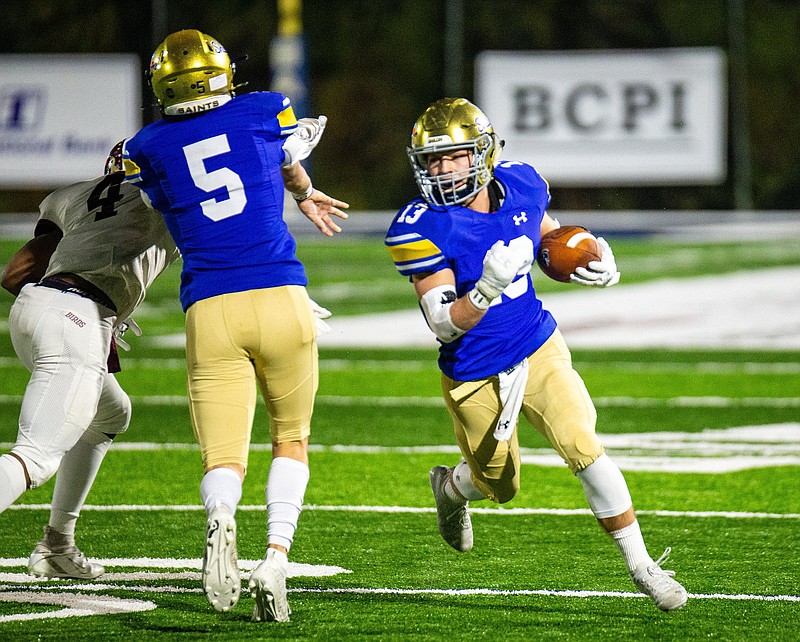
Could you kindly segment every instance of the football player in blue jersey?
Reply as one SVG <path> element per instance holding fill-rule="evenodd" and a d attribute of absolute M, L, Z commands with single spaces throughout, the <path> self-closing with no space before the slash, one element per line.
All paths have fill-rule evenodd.
<path fill-rule="evenodd" d="M 288 621 L 290 611 L 286 595 L 287 555 L 292 544 L 309 476 L 307 446 L 318 377 L 316 318 L 328 313 L 308 299 L 305 270 L 296 256 L 296 245 L 283 219 L 284 189 L 291 193 L 303 213 L 328 237 L 341 231 L 331 217 L 345 218 L 348 205 L 314 189 L 301 161 L 309 155 L 323 133 L 325 117 L 296 120 L 289 99 L 276 92 L 255 92 L 235 96 L 234 65 L 224 47 L 211 36 L 189 28 L 169 35 L 152 54 L 147 76 L 164 118 L 143 128 L 126 143 L 125 157 L 133 166 L 129 176 L 161 211 L 183 258 L 180 298 L 186 314 L 188 390 L 193 427 L 201 448 L 204 474 L 199 490 L 208 515 L 202 577 L 205 594 L 215 610 L 229 611 L 238 601 L 241 587 L 237 558 L 235 512 L 241 496 L 256 401 L 256 382 L 268 407 L 273 457 L 266 488 L 268 525 L 266 557 L 250 576 L 249 587 L 255 600 L 254 621 Z"/>
<path fill-rule="evenodd" d="M 596 412 L 583 381 L 571 365 L 571 356 L 553 318 L 534 292 L 530 271 L 542 235 L 560 225 L 546 211 L 550 201 L 549 186 L 534 168 L 522 162 L 498 160 L 502 144 L 483 111 L 463 98 L 445 98 L 432 103 L 414 124 L 408 154 L 421 195 L 404 206 L 395 217 L 384 240 L 398 270 L 413 283 L 424 317 L 441 344 L 439 358 L 443 393 L 463 459 L 454 467 L 438 466 L 429 471 L 440 534 L 457 551 L 469 551 L 474 543 L 467 502 L 484 499 L 503 504 L 515 497 L 520 485 L 520 456 L 516 426 L 520 413 L 546 438 L 580 481 L 593 514 L 614 540 L 637 587 L 666 612 L 681 608 L 687 602 L 686 590 L 659 566 L 670 550 L 655 562 L 647 552 L 624 477 L 606 453 L 595 431 Z M 619 272 L 607 241 L 599 239 L 603 258 L 575 271 L 570 280 L 579 285 L 607 287 L 618 282 Z"/>

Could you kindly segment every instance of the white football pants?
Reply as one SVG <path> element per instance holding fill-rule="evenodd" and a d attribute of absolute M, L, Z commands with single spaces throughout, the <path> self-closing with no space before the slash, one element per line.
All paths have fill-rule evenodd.
<path fill-rule="evenodd" d="M 127 429 L 130 413 L 130 401 L 114 377 L 107 372 L 107 361 L 115 316 L 112 310 L 80 296 L 30 284 L 25 286 L 12 306 L 9 317 L 9 329 L 14 348 L 19 358 L 31 374 L 24 396 L 20 413 L 18 437 L 12 451 L 25 462 L 32 488 L 42 485 L 54 475 L 65 453 L 75 445 L 87 429 L 108 434 L 117 434 Z"/>

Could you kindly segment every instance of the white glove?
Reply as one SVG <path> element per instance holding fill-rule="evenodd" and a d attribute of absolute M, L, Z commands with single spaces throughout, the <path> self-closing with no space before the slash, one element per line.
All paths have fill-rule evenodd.
<path fill-rule="evenodd" d="M 503 241 L 497 241 L 489 250 L 484 258 L 482 274 L 475 287 L 485 296 L 490 299 L 498 297 L 502 292 L 515 278 L 518 270 L 518 260 L 511 248 L 505 245 Z"/>
<path fill-rule="evenodd" d="M 475 287 L 468 295 L 473 304 L 480 309 L 487 309 L 493 300 L 498 297 L 520 272 L 525 273 L 524 270 L 529 270 L 533 259 L 533 243 L 528 239 L 528 243 L 512 241 L 508 247 L 501 241 L 497 241 L 488 251 L 483 262 L 483 272 Z"/>
<path fill-rule="evenodd" d="M 586 268 L 578 267 L 570 277 L 570 281 L 575 284 L 594 287 L 609 287 L 619 282 L 620 278 L 620 273 L 617 268 L 613 253 L 609 245 L 603 237 L 598 237 L 597 242 L 601 249 L 601 260 L 589 262 Z"/>
<path fill-rule="evenodd" d="M 516 274 L 521 275 L 529 273 L 534 260 L 533 243 L 531 239 L 525 235 L 509 242 L 509 247 L 514 258 L 512 259 L 520 266 Z"/>
<path fill-rule="evenodd" d="M 288 166 L 305 159 L 309 156 L 320 140 L 324 131 L 327 121 L 327 116 L 321 115 L 317 118 L 302 118 L 298 120 L 298 127 L 286 140 L 283 145 L 285 156 L 282 166 Z"/>
<path fill-rule="evenodd" d="M 129 329 L 136 336 L 138 337 L 142 335 L 142 331 L 136 322 L 131 318 L 127 318 L 114 328 L 113 333 L 114 341 L 118 347 L 126 351 L 130 351 L 131 347 L 123 338 L 124 333 Z"/>
<path fill-rule="evenodd" d="M 315 318 L 317 337 L 325 333 L 330 332 L 330 326 L 323 320 L 329 318 L 332 314 L 330 311 L 316 303 L 315 301 L 310 299 L 311 308 Z"/>

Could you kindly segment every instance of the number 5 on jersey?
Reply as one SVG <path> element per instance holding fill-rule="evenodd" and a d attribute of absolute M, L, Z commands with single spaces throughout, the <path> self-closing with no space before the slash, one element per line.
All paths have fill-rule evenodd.
<path fill-rule="evenodd" d="M 200 203 L 204 215 L 215 222 L 241 213 L 247 202 L 243 184 L 239 175 L 229 168 L 224 167 L 208 172 L 203 161 L 209 158 L 230 152 L 230 148 L 227 135 L 223 134 L 185 146 L 183 150 L 188 166 L 190 174 L 196 186 L 205 192 L 209 193 L 225 188 L 228 196 L 219 200 L 213 199 L 205 200 Z"/>

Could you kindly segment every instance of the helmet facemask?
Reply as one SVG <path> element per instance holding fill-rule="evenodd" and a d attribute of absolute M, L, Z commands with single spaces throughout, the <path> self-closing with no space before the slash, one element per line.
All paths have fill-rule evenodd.
<path fill-rule="evenodd" d="M 417 121 L 412 131 L 411 144 L 407 149 L 413 172 L 422 196 L 431 206 L 442 207 L 467 203 L 492 180 L 495 162 L 502 145 L 484 113 L 472 103 L 462 98 L 444 98 L 430 105 Z M 470 154 L 470 167 L 464 170 L 433 176 L 429 170 L 430 155 L 451 155 L 463 150 Z"/>
<path fill-rule="evenodd" d="M 493 167 L 488 160 L 494 156 L 497 145 L 496 134 L 486 133 L 467 143 L 454 143 L 442 142 L 415 149 L 411 146 L 407 149 L 416 181 L 422 195 L 428 203 L 435 206 L 460 205 L 468 201 L 489 183 L 493 177 Z M 471 159 L 470 167 L 464 170 L 443 174 L 431 175 L 428 168 L 428 159 L 431 154 L 452 154 L 462 150 L 469 151 Z"/>

